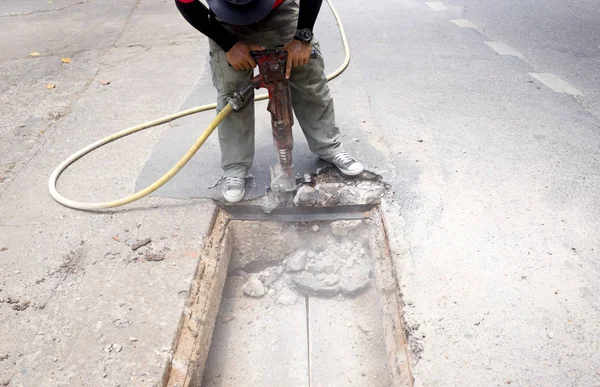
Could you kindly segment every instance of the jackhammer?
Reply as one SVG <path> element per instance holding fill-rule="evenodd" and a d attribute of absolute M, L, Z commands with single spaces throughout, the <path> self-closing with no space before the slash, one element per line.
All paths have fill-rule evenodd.
<path fill-rule="evenodd" d="M 282 48 L 250 52 L 258 66 L 259 74 L 253 78 L 250 84 L 227 99 L 234 111 L 239 111 L 247 101 L 249 96 L 254 89 L 264 88 L 268 90 L 269 103 L 267 109 L 271 114 L 271 119 L 273 138 L 278 158 L 278 163 L 271 167 L 271 189 L 275 192 L 289 192 L 297 189 L 292 155 L 293 143 L 292 127 L 293 123 L 293 113 L 291 101 L 291 94 L 288 80 L 285 76 L 286 71 L 287 53 Z M 310 57 L 315 57 L 314 49 Z"/>

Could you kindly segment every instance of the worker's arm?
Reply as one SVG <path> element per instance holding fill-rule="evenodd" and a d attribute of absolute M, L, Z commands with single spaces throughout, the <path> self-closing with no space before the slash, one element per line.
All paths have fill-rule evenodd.
<path fill-rule="evenodd" d="M 247 45 L 239 41 L 222 26 L 215 18 L 211 16 L 209 9 L 204 6 L 199 0 L 175 0 L 176 5 L 183 16 L 193 27 L 214 41 L 226 52 L 226 56 L 228 61 L 235 70 L 250 70 L 257 66 L 249 52 L 263 49 L 262 47 L 251 45 Z"/>
<path fill-rule="evenodd" d="M 308 28 L 312 31 L 314 27 L 316 20 L 322 4 L 322 0 L 300 0 L 300 5 L 297 28 L 302 29 Z"/>
<path fill-rule="evenodd" d="M 307 64 L 310 59 L 312 49 L 312 45 L 309 43 L 303 43 L 298 40 L 294 39 L 286 44 L 285 44 L 284 48 L 288 53 L 286 72 L 286 79 L 290 77 L 293 68 Z M 312 31 L 322 4 L 322 0 L 300 0 L 300 6 L 297 27 L 298 30 L 303 29 L 309 29 Z"/>
<path fill-rule="evenodd" d="M 175 0 L 177 7 L 185 19 L 195 28 L 209 38 L 213 40 L 227 53 L 238 41 L 235 37 L 226 30 L 215 18 L 210 16 L 210 12 L 208 8 L 202 4 L 199 0 Z"/>

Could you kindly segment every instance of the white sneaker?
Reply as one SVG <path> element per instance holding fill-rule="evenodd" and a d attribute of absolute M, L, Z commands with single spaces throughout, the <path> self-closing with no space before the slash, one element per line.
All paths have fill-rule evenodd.
<path fill-rule="evenodd" d="M 229 177 L 224 177 L 222 193 L 224 199 L 228 202 L 233 203 L 238 202 L 242 200 L 245 194 L 245 179 L 241 177 Z"/>
<path fill-rule="evenodd" d="M 340 171 L 342 173 L 349 176 L 354 176 L 358 175 L 364 171 L 364 167 L 363 164 L 356 160 L 346 152 L 341 152 L 330 158 L 321 158 L 324 160 L 336 166 Z"/>

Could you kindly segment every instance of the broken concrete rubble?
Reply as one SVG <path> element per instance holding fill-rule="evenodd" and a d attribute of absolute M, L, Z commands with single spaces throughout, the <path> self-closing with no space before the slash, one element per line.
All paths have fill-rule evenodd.
<path fill-rule="evenodd" d="M 288 257 L 286 268 L 287 272 L 292 272 L 299 271 L 304 269 L 307 261 L 307 256 L 310 251 L 306 249 L 302 249 L 294 252 Z"/>
<path fill-rule="evenodd" d="M 132 250 L 135 251 L 144 246 L 145 246 L 152 242 L 151 238 L 148 238 L 141 240 L 132 244 L 131 247 Z"/>
<path fill-rule="evenodd" d="M 313 187 L 309 185 L 304 185 L 299 188 L 294 198 L 294 204 L 297 206 L 323 206 L 346 205 L 379 204 L 386 188 L 381 182 L 375 181 L 361 181 L 359 182 L 346 183 L 330 182 L 323 182 L 319 183 Z"/>
<path fill-rule="evenodd" d="M 150 254 L 146 254 L 144 258 L 145 258 L 146 261 L 154 262 L 158 262 L 164 260 L 165 258 L 165 254 L 159 253 L 148 253 Z"/>
<path fill-rule="evenodd" d="M 280 275 L 281 274 L 277 274 L 277 270 L 274 270 L 268 274 L 271 274 L 268 276 L 264 276 L 264 278 L 262 281 L 264 284 L 264 286 L 269 287 L 279 279 Z"/>
<path fill-rule="evenodd" d="M 327 251 L 325 251 L 308 260 L 305 267 L 305 270 L 314 274 L 320 273 L 324 273 L 329 274 L 337 272 L 341 265 L 338 260 L 338 256 Z"/>
<path fill-rule="evenodd" d="M 330 241 L 328 248 L 307 259 L 304 270 L 293 272 L 291 278 L 297 288 L 307 295 L 331 297 L 340 293 L 353 296 L 364 290 L 370 285 L 371 267 L 366 256 L 366 250 L 357 242 L 348 242 L 338 243 L 334 241 Z"/>
<path fill-rule="evenodd" d="M 362 182 L 357 185 L 347 185 L 339 183 L 320 183 L 315 186 L 315 189 L 319 195 L 320 199 L 320 204 L 325 206 L 338 205 L 376 204 L 380 203 L 384 192 L 384 185 L 374 182 Z"/>
<path fill-rule="evenodd" d="M 265 289 L 263 283 L 259 280 L 255 278 L 253 278 L 246 282 L 243 286 L 243 291 L 246 295 L 257 298 L 263 297 L 265 293 Z"/>
<path fill-rule="evenodd" d="M 298 190 L 294 198 L 294 204 L 297 206 L 315 206 L 321 204 L 321 199 L 317 191 L 312 187 L 308 185 L 302 185 Z"/>

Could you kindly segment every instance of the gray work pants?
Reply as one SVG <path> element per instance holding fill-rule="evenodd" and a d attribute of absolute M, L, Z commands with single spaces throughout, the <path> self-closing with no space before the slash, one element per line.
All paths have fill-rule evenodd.
<path fill-rule="evenodd" d="M 333 100 L 331 96 L 324 69 L 324 62 L 316 39 L 313 43 L 317 58 L 311 58 L 308 64 L 292 70 L 290 80 L 293 110 L 309 145 L 311 152 L 320 157 L 330 157 L 342 151 L 339 130 L 335 123 Z M 255 148 L 254 100 L 253 95 L 239 112 L 233 112 L 224 119 L 218 128 L 221 153 L 221 165 L 225 176 L 244 177 L 252 166 Z M 295 33 L 299 8 L 296 0 L 286 0 L 262 21 L 249 26 L 223 25 L 241 41 L 247 44 L 255 44 L 268 48 L 279 47 L 292 40 Z M 221 110 L 227 103 L 227 98 L 250 83 L 253 73 L 249 70 L 238 71 L 229 65 L 224 50 L 210 39 L 210 61 L 213 83 L 218 92 L 217 111 Z"/>

